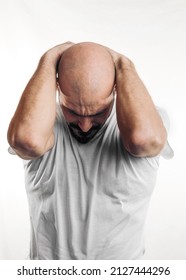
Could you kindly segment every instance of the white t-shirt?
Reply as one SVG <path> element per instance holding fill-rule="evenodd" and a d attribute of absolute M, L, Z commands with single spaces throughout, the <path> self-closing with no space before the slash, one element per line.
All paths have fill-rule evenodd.
<path fill-rule="evenodd" d="M 113 106 L 112 112 L 104 125 L 91 141 L 86 144 L 79 143 L 71 134 L 59 106 L 55 127 L 55 146 L 40 158 L 24 162 L 26 186 L 30 213 L 31 229 L 30 259 L 140 259 L 144 252 L 144 226 L 150 198 L 156 182 L 157 171 L 159 163 L 159 156 L 148 158 L 138 158 L 129 154 L 122 145 L 116 119 L 115 106 Z M 165 149 L 167 157 L 171 156 L 171 149 L 168 144 Z"/>

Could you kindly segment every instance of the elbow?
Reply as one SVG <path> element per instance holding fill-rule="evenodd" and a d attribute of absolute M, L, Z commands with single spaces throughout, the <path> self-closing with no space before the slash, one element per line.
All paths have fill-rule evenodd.
<path fill-rule="evenodd" d="M 20 137 L 19 135 L 16 135 L 8 131 L 7 138 L 10 145 L 17 153 L 20 157 L 25 158 L 29 158 L 31 159 L 39 157 L 43 155 L 43 150 L 42 146 L 39 142 L 39 141 L 35 139 L 32 135 L 24 135 L 24 137 Z"/>
<path fill-rule="evenodd" d="M 128 149 L 129 153 L 137 157 L 153 157 L 159 155 L 165 144 L 166 140 L 166 133 L 162 133 L 161 135 L 156 134 L 154 135 L 148 135 L 145 133 L 135 133 L 130 139 L 128 142 Z"/>

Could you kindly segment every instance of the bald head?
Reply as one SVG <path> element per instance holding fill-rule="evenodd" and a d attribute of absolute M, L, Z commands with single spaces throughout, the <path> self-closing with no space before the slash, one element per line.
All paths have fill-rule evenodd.
<path fill-rule="evenodd" d="M 115 77 L 115 72 L 114 63 L 110 54 L 103 46 L 94 43 L 90 43 L 82 43 L 76 44 L 71 47 L 64 52 L 59 62 L 58 72 L 59 78 L 59 84 L 62 91 L 65 95 L 70 96 L 85 96 L 90 98 L 95 97 L 105 97 L 110 95 L 112 91 L 114 83 Z"/>

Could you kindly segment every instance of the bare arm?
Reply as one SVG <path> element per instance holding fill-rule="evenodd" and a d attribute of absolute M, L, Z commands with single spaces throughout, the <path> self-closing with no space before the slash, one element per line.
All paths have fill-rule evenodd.
<path fill-rule="evenodd" d="M 146 88 L 136 72 L 134 65 L 129 59 L 122 55 L 112 51 L 111 53 L 114 59 L 116 71 L 116 89 L 117 93 L 116 104 L 117 120 L 120 131 L 123 144 L 128 151 L 133 155 L 138 157 L 153 156 L 158 155 L 163 148 L 166 140 L 166 131 L 163 125 L 163 123 L 149 94 Z"/>
<path fill-rule="evenodd" d="M 55 47 L 46 52 L 40 59 L 37 69 L 28 83 L 22 95 L 15 113 L 10 123 L 8 131 L 8 140 L 10 145 L 16 152 L 19 156 L 25 159 L 31 159 L 40 156 L 53 147 L 54 139 L 53 129 L 56 115 L 56 71 L 57 63 L 63 52 L 73 44 L 69 42 L 69 43 L 62 44 Z"/>

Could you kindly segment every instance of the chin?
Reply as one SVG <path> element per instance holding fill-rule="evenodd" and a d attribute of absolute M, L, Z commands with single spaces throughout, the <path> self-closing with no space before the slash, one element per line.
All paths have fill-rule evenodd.
<path fill-rule="evenodd" d="M 95 134 L 93 136 L 89 137 L 81 137 L 72 132 L 71 132 L 73 137 L 80 143 L 83 144 L 85 144 L 89 142 L 94 138 Z"/>

